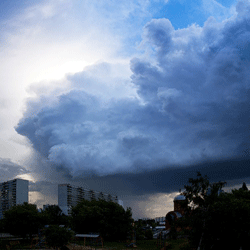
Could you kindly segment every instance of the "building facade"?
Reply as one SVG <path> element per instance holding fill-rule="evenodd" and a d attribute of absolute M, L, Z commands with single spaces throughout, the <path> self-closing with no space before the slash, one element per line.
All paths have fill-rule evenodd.
<path fill-rule="evenodd" d="M 171 211 L 166 214 L 165 229 L 168 230 L 171 228 L 172 223 L 179 219 L 185 215 L 186 203 L 186 198 L 185 196 L 180 194 L 175 197 L 173 203 L 174 201 L 174 211 Z"/>
<path fill-rule="evenodd" d="M 118 203 L 118 197 L 103 193 L 104 192 L 99 192 L 92 190 L 85 189 L 81 187 L 74 187 L 69 184 L 59 184 L 58 187 L 58 204 L 59 206 L 62 210 L 64 214 L 68 215 L 72 207 L 75 206 L 81 201 L 85 199 L 90 201 L 93 200 L 104 199 L 102 200 L 110 201 Z"/>
<path fill-rule="evenodd" d="M 165 218 L 166 220 L 165 216 L 163 217 L 157 217 L 153 220 L 155 220 L 155 223 L 159 223 L 159 225 L 165 225 Z"/>
<path fill-rule="evenodd" d="M 13 206 L 24 203 L 24 202 L 28 202 L 28 188 L 29 184 L 28 180 L 19 179 L 15 179 L 6 182 L 0 183 L 0 218 L 4 217 L 3 216 L 3 212 L 9 209 Z"/>

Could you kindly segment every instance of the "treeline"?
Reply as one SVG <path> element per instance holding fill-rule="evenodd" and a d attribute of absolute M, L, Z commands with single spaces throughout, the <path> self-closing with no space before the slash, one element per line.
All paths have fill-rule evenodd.
<path fill-rule="evenodd" d="M 178 220 L 172 223 L 170 236 L 175 239 L 179 233 L 188 235 L 189 242 L 189 246 L 186 246 L 185 249 L 213 250 L 226 249 L 238 250 L 239 249 L 250 249 L 249 245 L 250 239 L 250 192 L 244 182 L 240 189 L 234 189 L 229 192 L 224 192 L 223 189 L 227 182 L 210 183 L 207 176 L 203 177 L 199 172 L 196 179 L 190 178 L 189 180 L 189 184 L 185 186 L 185 190 L 182 194 L 186 196 L 186 200 L 183 204 L 185 210 L 185 216 Z"/>
<path fill-rule="evenodd" d="M 132 212 L 130 208 L 125 210 L 122 206 L 116 203 L 102 200 L 96 201 L 95 200 L 91 201 L 84 200 L 76 206 L 72 208 L 71 216 L 67 216 L 63 214 L 61 209 L 56 205 L 49 206 L 40 212 L 35 205 L 26 203 L 12 207 L 8 210 L 4 212 L 4 218 L 0 222 L 0 231 L 24 238 L 32 239 L 33 236 L 38 234 L 38 232 L 42 232 L 47 236 L 46 241 L 52 244 L 58 244 L 65 245 L 72 236 L 72 230 L 76 233 L 82 234 L 97 233 L 105 240 L 110 240 L 114 241 L 121 240 L 126 240 L 130 235 L 132 228 Z M 63 227 L 59 225 L 65 225 Z"/>

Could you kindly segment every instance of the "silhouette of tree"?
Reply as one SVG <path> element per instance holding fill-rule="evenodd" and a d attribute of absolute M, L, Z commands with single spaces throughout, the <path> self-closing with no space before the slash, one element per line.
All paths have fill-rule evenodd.
<path fill-rule="evenodd" d="M 25 238 L 28 234 L 30 239 L 32 238 L 32 234 L 36 234 L 38 232 L 38 228 L 41 226 L 41 217 L 37 209 L 36 205 L 32 204 L 25 203 L 23 204 L 11 207 L 10 209 L 4 212 L 4 220 L 3 218 L 4 225 L 4 229 L 9 233 L 16 236 L 20 236 L 24 238 Z"/>
<path fill-rule="evenodd" d="M 43 224 L 46 225 L 64 225 L 68 224 L 68 219 L 66 215 L 64 215 L 62 211 L 58 205 L 51 205 L 47 207 L 41 212 L 41 215 L 43 219 Z"/>
<path fill-rule="evenodd" d="M 72 209 L 72 227 L 76 232 L 81 233 L 85 233 L 96 232 L 106 239 L 117 240 L 121 240 L 125 239 L 132 228 L 132 222 L 133 222 L 131 209 L 129 208 L 126 210 L 120 205 L 111 201 L 110 202 L 103 200 L 95 201 L 97 200 L 87 201 L 89 200 L 84 200 Z"/>
<path fill-rule="evenodd" d="M 250 239 L 250 191 L 240 188 L 239 190 L 235 189 L 228 193 L 222 192 L 222 188 L 225 184 L 225 182 L 221 182 L 210 184 L 207 176 L 203 177 L 198 173 L 196 179 L 189 178 L 189 184 L 185 186 L 186 190 L 182 193 L 187 197 L 188 207 L 186 219 L 184 217 L 185 226 L 189 226 L 192 230 L 189 230 L 189 238 L 192 247 L 205 250 L 210 249 L 241 249 L 249 249 L 248 243 Z"/>
<path fill-rule="evenodd" d="M 45 234 L 46 242 L 49 247 L 52 247 L 58 249 L 58 248 L 62 249 L 62 247 L 66 246 L 70 240 L 73 236 L 73 232 L 72 231 L 68 229 L 63 227 L 59 227 L 58 225 L 51 225 L 53 226 L 48 226 L 50 227 L 46 229 Z"/>
<path fill-rule="evenodd" d="M 248 191 L 248 189 L 245 182 L 243 182 L 241 189 L 247 191 Z"/>

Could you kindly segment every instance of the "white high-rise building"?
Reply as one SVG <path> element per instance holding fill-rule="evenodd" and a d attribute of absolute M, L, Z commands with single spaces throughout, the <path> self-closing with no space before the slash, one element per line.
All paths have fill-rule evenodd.
<path fill-rule="evenodd" d="M 4 217 L 3 216 L 3 212 L 7 210 L 13 206 L 24 203 L 24 202 L 28 202 L 28 189 L 29 181 L 27 180 L 19 179 L 15 179 L 6 182 L 0 183 L 0 218 Z"/>
<path fill-rule="evenodd" d="M 98 192 L 93 190 L 88 190 L 81 187 L 74 187 L 69 184 L 59 184 L 58 187 L 58 204 L 59 206 L 62 210 L 64 214 L 68 215 L 72 207 L 77 205 L 80 201 L 84 199 L 87 200 L 95 200 L 102 199 L 108 201 L 112 201 L 118 203 L 118 198 L 117 196 L 113 196 L 109 194 L 106 194 L 102 192 Z"/>

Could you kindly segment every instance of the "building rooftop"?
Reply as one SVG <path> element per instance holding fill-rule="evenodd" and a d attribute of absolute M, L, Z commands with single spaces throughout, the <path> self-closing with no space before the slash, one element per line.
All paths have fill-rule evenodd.
<path fill-rule="evenodd" d="M 183 195 L 177 195 L 174 199 L 174 201 L 186 200 L 186 197 Z"/>

